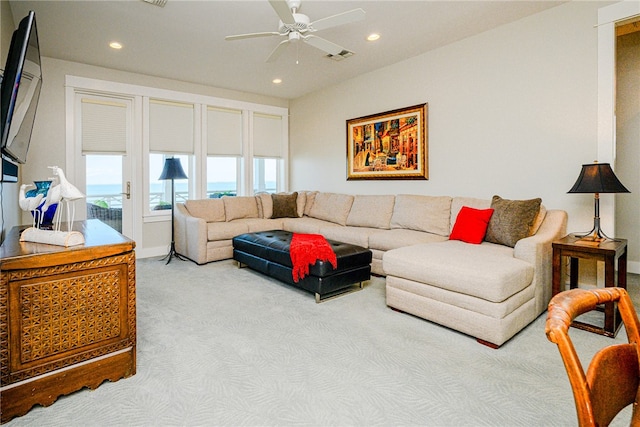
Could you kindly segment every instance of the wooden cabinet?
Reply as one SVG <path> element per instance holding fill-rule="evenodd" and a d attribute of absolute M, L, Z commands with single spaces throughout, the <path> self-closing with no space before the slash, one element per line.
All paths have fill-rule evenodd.
<path fill-rule="evenodd" d="M 136 370 L 136 314 L 135 243 L 98 220 L 90 220 L 74 223 L 74 229 L 84 234 L 85 244 L 69 248 L 43 244 L 19 241 L 20 232 L 25 227 L 15 227 L 8 234 L 0 249 L 0 422 L 4 423 L 16 416 L 26 414 L 34 404 L 50 405 L 60 396 L 87 387 L 94 389 L 106 380 L 114 381 L 134 375 Z"/>

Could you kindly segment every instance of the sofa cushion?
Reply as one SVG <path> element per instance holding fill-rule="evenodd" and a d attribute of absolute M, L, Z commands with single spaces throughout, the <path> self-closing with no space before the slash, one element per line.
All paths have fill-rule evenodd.
<path fill-rule="evenodd" d="M 361 227 L 339 226 L 322 227 L 319 234 L 323 235 L 328 239 L 351 244 L 368 248 L 368 244 L 369 236 L 379 231 L 377 228 Z"/>
<path fill-rule="evenodd" d="M 232 238 L 237 235 L 249 232 L 249 228 L 247 223 L 236 221 L 231 222 L 211 222 L 207 223 L 207 241 L 227 240 Z"/>
<path fill-rule="evenodd" d="M 273 210 L 273 203 L 271 193 L 264 192 L 260 192 L 255 195 L 258 207 L 258 217 L 268 219 L 272 218 Z"/>
<path fill-rule="evenodd" d="M 383 257 L 383 267 L 386 274 L 477 297 L 493 302 L 501 302 L 524 289 L 531 284 L 534 272 L 533 264 L 513 257 L 513 249 L 500 245 L 484 242 L 479 245 L 470 245 L 463 242 L 450 240 L 436 244 L 425 244 L 403 247 L 386 252 Z"/>
<path fill-rule="evenodd" d="M 273 211 L 272 218 L 295 218 L 299 217 L 298 214 L 298 204 L 297 206 L 298 192 L 294 192 L 290 194 L 283 193 L 273 194 L 271 196 L 273 204 Z"/>
<path fill-rule="evenodd" d="M 225 208 L 225 217 L 227 222 L 235 219 L 246 218 L 258 218 L 258 210 L 256 198 L 252 196 L 223 196 L 221 199 L 223 200 Z"/>
<path fill-rule="evenodd" d="M 346 226 L 368 227 L 386 229 L 390 229 L 390 222 L 395 202 L 395 196 L 391 195 L 356 195 L 352 204 L 350 212 L 347 219 Z"/>
<path fill-rule="evenodd" d="M 442 242 L 447 240 L 447 237 L 415 230 L 403 229 L 391 229 L 389 230 L 379 230 L 369 236 L 369 248 L 373 250 L 373 249 L 385 251 L 401 247 L 424 243 L 429 243 Z"/>
<path fill-rule="evenodd" d="M 530 236 L 533 228 L 534 222 L 540 210 L 541 198 L 526 200 L 512 200 L 502 199 L 500 196 L 494 195 L 492 201 L 491 208 L 494 208 L 494 212 L 489 223 L 485 240 L 489 242 L 505 245 L 510 247 L 514 247 L 518 240 Z"/>
<path fill-rule="evenodd" d="M 448 237 L 450 229 L 450 215 L 452 198 L 447 196 L 400 195 L 396 196 L 394 209 L 390 225 L 392 229 L 402 228 L 428 232 Z"/>
<path fill-rule="evenodd" d="M 317 194 L 319 192 L 315 191 L 305 191 L 305 199 L 306 197 L 303 213 L 303 215 L 309 216 Z"/>
<path fill-rule="evenodd" d="M 336 223 L 341 225 L 345 225 L 355 196 L 342 194 L 320 192 L 315 195 L 315 199 L 311 208 L 309 215 L 311 217 Z"/>
<path fill-rule="evenodd" d="M 450 240 L 460 240 L 467 243 L 476 244 L 480 244 L 483 240 L 485 236 L 489 221 L 493 213 L 493 209 L 475 209 L 464 205 L 458 214 L 452 231 L 450 235 Z"/>
<path fill-rule="evenodd" d="M 190 214 L 195 217 L 201 218 L 208 222 L 225 221 L 225 207 L 222 199 L 198 199 L 194 200 L 186 200 L 184 204 Z"/>

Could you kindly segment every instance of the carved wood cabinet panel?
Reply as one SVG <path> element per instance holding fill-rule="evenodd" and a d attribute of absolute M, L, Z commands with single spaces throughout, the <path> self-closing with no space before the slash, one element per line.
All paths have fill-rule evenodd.
<path fill-rule="evenodd" d="M 19 241 L 20 227 L 11 230 L 0 249 L 0 422 L 4 423 L 16 416 L 25 414 L 34 404 L 51 405 L 59 396 L 87 387 L 94 389 L 106 380 L 114 381 L 136 374 L 136 294 L 134 242 L 97 220 L 78 222 L 73 228 L 85 234 L 85 244 L 69 248 Z"/>

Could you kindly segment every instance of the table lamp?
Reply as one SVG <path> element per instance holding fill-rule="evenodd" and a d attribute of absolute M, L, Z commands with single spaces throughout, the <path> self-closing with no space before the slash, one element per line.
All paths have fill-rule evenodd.
<path fill-rule="evenodd" d="M 166 158 L 163 170 L 158 180 L 171 180 L 171 244 L 169 253 L 164 257 L 161 260 L 167 259 L 166 265 L 170 262 L 173 257 L 175 257 L 181 260 L 187 260 L 176 252 L 174 234 L 175 227 L 174 226 L 174 200 L 175 196 L 174 187 L 174 179 L 188 179 L 181 165 L 180 158 Z"/>
<path fill-rule="evenodd" d="M 618 180 L 609 163 L 597 163 L 597 161 L 592 164 L 583 164 L 582 169 L 578 178 L 574 185 L 567 193 L 594 193 L 594 225 L 591 231 L 581 236 L 582 240 L 586 240 L 596 242 L 600 242 L 607 239 L 612 239 L 605 235 L 600 226 L 599 205 L 599 193 L 627 193 L 631 192 Z"/>

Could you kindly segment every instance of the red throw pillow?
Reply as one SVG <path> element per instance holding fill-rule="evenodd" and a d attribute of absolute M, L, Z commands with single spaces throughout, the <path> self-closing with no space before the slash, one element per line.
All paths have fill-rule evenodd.
<path fill-rule="evenodd" d="M 450 236 L 450 240 L 460 240 L 468 243 L 479 244 L 482 242 L 485 236 L 490 219 L 495 209 L 487 209 L 481 210 L 473 208 L 467 206 L 463 206 L 458 214 L 457 218 Z"/>

